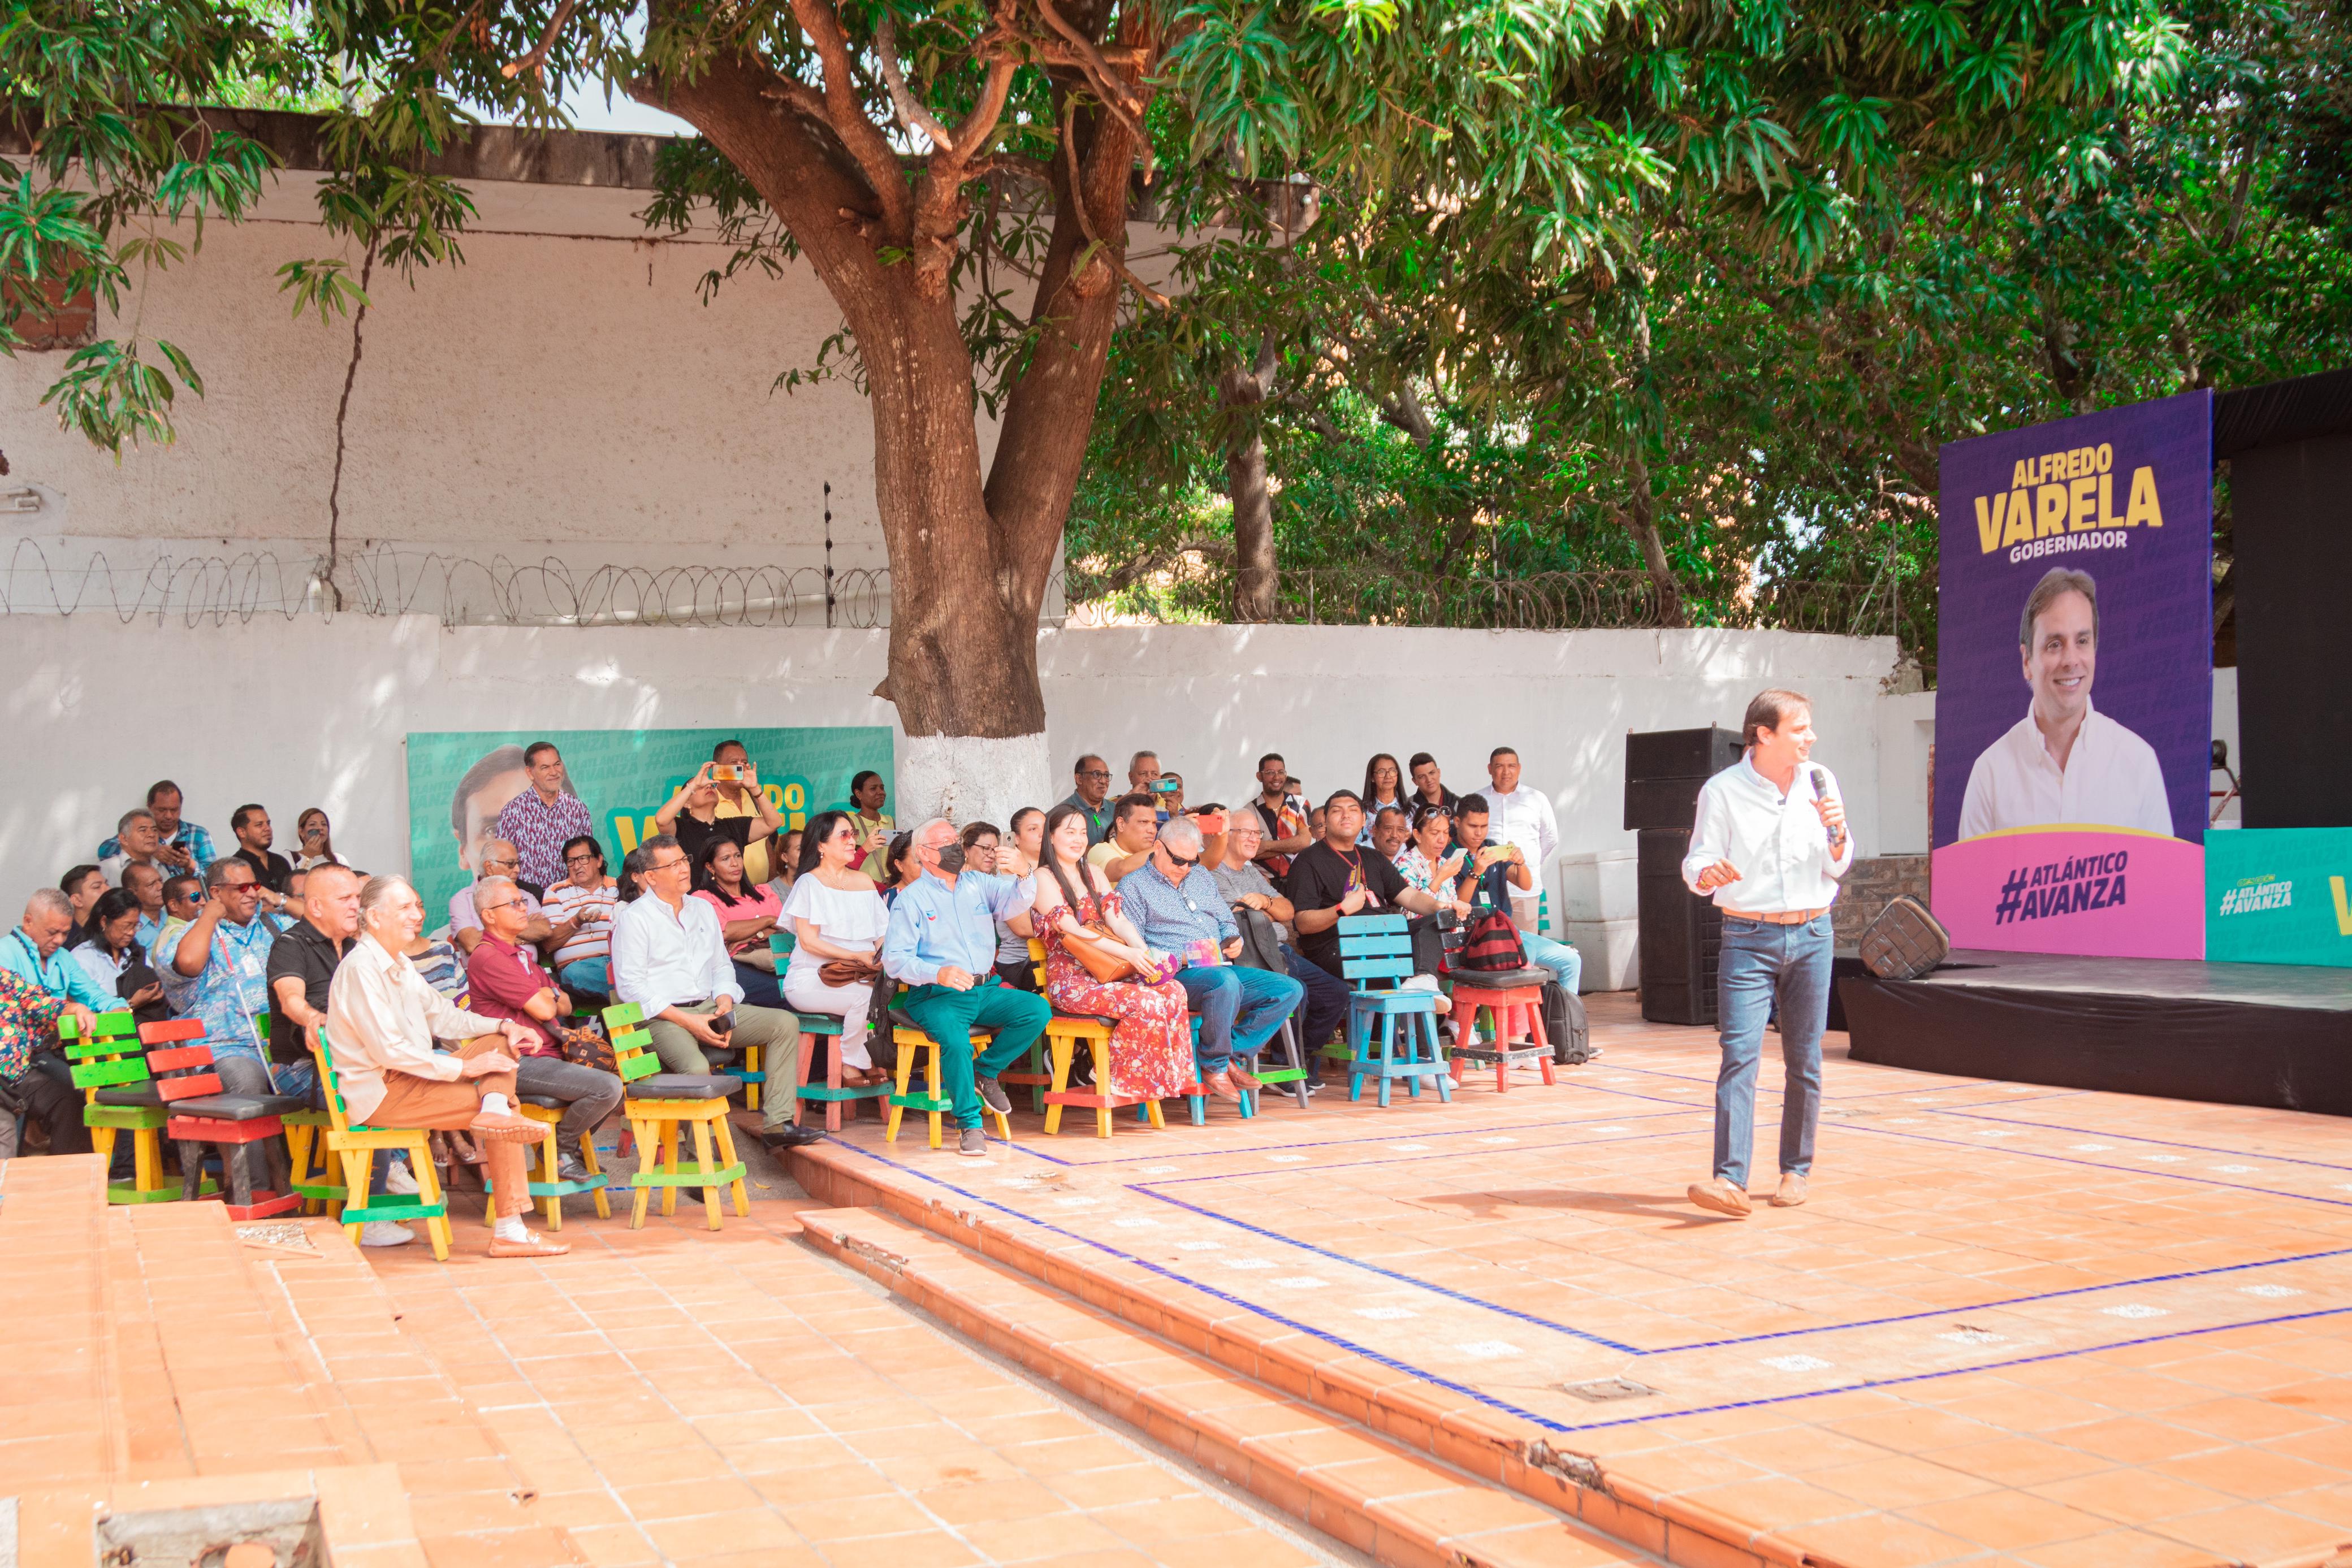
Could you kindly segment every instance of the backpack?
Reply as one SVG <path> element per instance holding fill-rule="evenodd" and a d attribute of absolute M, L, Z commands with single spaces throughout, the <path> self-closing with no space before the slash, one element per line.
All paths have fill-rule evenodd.
<path fill-rule="evenodd" d="M 1547 1040 L 1554 1048 L 1555 1064 L 1568 1066 L 1580 1065 L 1591 1059 L 1588 1016 L 1580 998 L 1554 981 L 1547 981 L 1542 988 L 1543 1019 Z"/>
<path fill-rule="evenodd" d="M 1863 932 L 1858 955 L 1872 973 L 1882 979 L 1910 980 L 1933 971 L 1951 949 L 1948 933 L 1923 904 L 1906 895 L 1894 898 Z"/>
<path fill-rule="evenodd" d="M 1491 907 L 1475 909 L 1464 928 L 1460 949 L 1450 956 L 1451 967 L 1461 970 L 1486 972 L 1516 970 L 1528 967 L 1517 930 L 1507 911 Z"/>

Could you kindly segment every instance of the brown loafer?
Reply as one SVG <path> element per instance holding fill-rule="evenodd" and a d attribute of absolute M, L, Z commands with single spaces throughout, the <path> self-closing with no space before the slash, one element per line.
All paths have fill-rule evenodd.
<path fill-rule="evenodd" d="M 1708 1182 L 1691 1185 L 1687 1190 L 1687 1197 L 1695 1206 L 1713 1213 L 1735 1218 L 1746 1218 L 1753 1210 L 1747 1191 L 1725 1178 L 1717 1177 Z"/>
<path fill-rule="evenodd" d="M 571 1250 L 570 1243 L 554 1241 L 534 1235 L 525 1241 L 516 1242 L 494 1235 L 488 1244 L 486 1255 L 491 1258 L 540 1258 L 563 1255 Z"/>
<path fill-rule="evenodd" d="M 1263 1087 L 1261 1080 L 1236 1062 L 1227 1070 L 1231 1082 L 1239 1088 L 1247 1091 L 1255 1091 Z"/>
<path fill-rule="evenodd" d="M 1209 1094 L 1224 1101 L 1238 1103 L 1242 1097 L 1241 1091 L 1235 1084 L 1228 1071 L 1221 1070 L 1208 1077 L 1204 1082 L 1204 1087 Z"/>
<path fill-rule="evenodd" d="M 548 1134 L 549 1129 L 546 1125 L 517 1115 L 483 1113 L 478 1114 L 466 1130 L 476 1139 L 486 1142 L 523 1143 L 541 1143 Z"/>
<path fill-rule="evenodd" d="M 1769 1200 L 1772 1207 L 1788 1207 L 1801 1206 L 1807 1199 L 1807 1181 L 1804 1176 L 1794 1173 L 1783 1173 L 1777 1189 Z"/>

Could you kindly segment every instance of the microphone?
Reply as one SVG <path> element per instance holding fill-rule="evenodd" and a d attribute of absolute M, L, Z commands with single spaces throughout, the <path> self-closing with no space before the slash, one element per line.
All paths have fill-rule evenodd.
<path fill-rule="evenodd" d="M 1827 800 L 1829 780 L 1825 769 L 1817 765 L 1810 767 L 1810 780 L 1818 799 Z M 1846 837 L 1843 826 L 1841 824 L 1829 829 L 1829 842 L 1834 853 L 1843 844 Z"/>

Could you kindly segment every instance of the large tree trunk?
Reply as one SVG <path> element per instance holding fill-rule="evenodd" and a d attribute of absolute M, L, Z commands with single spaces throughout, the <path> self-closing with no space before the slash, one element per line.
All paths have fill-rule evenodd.
<path fill-rule="evenodd" d="M 1223 455 L 1232 507 L 1236 570 L 1233 611 L 1236 622 L 1272 622 L 1277 609 L 1278 581 L 1265 440 L 1256 410 L 1271 395 L 1275 366 L 1270 340 L 1263 346 L 1255 368 L 1231 367 L 1220 380 L 1220 396 L 1225 421 Z"/>
<path fill-rule="evenodd" d="M 965 210 L 962 178 L 906 181 L 895 148 L 832 83 L 847 78 L 845 45 L 822 0 L 796 0 L 793 9 L 812 36 L 845 44 L 828 65 L 824 92 L 741 56 L 703 61 L 690 77 L 632 86 L 632 94 L 688 120 L 718 147 L 777 213 L 842 310 L 865 370 L 875 434 L 876 502 L 893 573 L 888 675 L 877 693 L 895 703 L 907 737 L 893 802 L 901 821 L 990 820 L 1003 827 L 1013 809 L 1051 800 L 1037 662 L 1038 615 L 1087 442 L 1119 299 L 1118 275 L 1087 238 L 1088 230 L 1122 250 L 1134 140 L 1122 123 L 1095 109 L 1066 117 L 1075 146 L 1053 164 L 1054 229 L 1033 313 L 1034 349 L 1005 406 L 995 461 L 984 479 L 973 413 L 973 369 L 947 276 Z"/>

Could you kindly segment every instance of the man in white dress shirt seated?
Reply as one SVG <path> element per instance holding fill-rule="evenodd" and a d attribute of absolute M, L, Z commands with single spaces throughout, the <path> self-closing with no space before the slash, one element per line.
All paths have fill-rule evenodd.
<path fill-rule="evenodd" d="M 611 937 L 612 983 L 618 999 L 641 1005 L 656 1053 L 669 1072 L 701 1075 L 713 1071 L 705 1050 L 760 1046 L 768 1092 L 763 1096 L 761 1142 L 772 1151 L 823 1140 L 824 1130 L 794 1125 L 800 1031 L 795 1015 L 746 1003 L 724 942 L 718 914 L 709 901 L 691 896 L 691 861 L 674 835 L 657 834 L 641 843 L 643 895 L 622 906 L 614 920 Z"/>
<path fill-rule="evenodd" d="M 1703 785 L 1683 876 L 1694 892 L 1713 898 L 1724 916 L 1717 975 L 1721 1061 L 1717 1089 L 1712 1179 L 1689 1187 L 1691 1202 L 1714 1213 L 1743 1218 L 1752 1211 L 1747 1186 L 1762 1033 L 1777 994 L 1785 1082 L 1779 1149 L 1780 1184 L 1769 1201 L 1781 1208 L 1803 1204 L 1813 1155 L 1821 1086 L 1821 1045 L 1830 993 L 1833 942 L 1830 907 L 1855 852 L 1834 780 L 1809 758 L 1815 737 L 1805 696 L 1773 688 L 1752 698 L 1742 723 L 1746 757 Z"/>
<path fill-rule="evenodd" d="M 2133 829 L 2170 838 L 2174 829 L 2158 758 L 2147 742 L 2091 705 L 2099 621 L 2095 580 L 2084 571 L 2058 566 L 2046 572 L 2029 595 L 2020 624 L 2023 675 L 2032 693 L 2028 714 L 1975 759 L 1964 796 L 1958 837 L 1964 840 L 2008 829 L 2075 823 Z"/>

